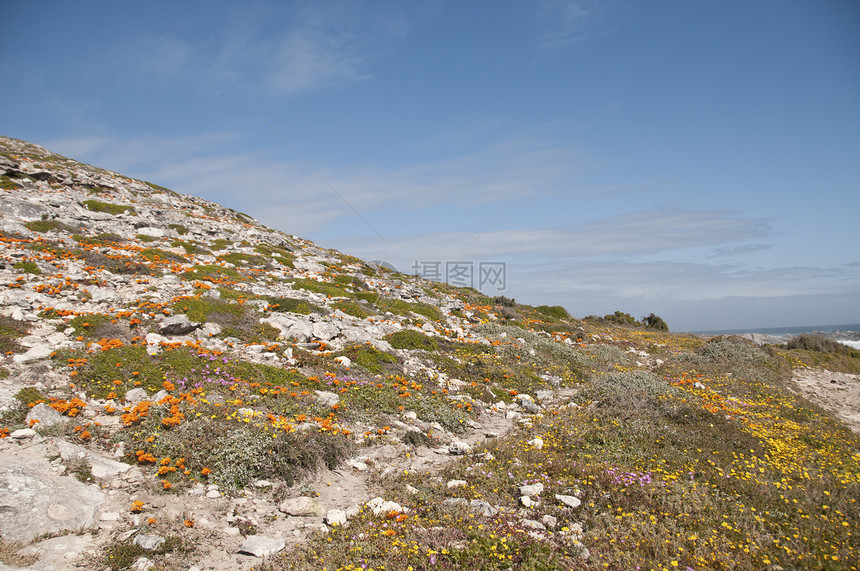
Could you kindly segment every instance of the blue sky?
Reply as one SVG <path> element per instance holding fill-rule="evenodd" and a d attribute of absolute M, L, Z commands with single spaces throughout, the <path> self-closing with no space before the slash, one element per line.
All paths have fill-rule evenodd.
<path fill-rule="evenodd" d="M 561 304 L 577 317 L 623 310 L 637 317 L 655 312 L 676 331 L 860 322 L 860 3 L 854 1 L 652 2 L 538 0 L 534 2 L 5 2 L 1 4 L 0 68 L 4 81 L 0 134 L 35 142 L 64 155 L 231 206 L 273 227 L 369 260 L 385 260 L 406 273 L 418 263 L 470 263 L 478 287 L 480 263 L 506 263 L 505 291 L 486 284 L 485 291 L 534 304 Z"/>

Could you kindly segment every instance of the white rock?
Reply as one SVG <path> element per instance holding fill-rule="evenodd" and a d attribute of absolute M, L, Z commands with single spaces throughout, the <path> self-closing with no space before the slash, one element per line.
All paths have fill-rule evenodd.
<path fill-rule="evenodd" d="M 566 506 L 572 508 L 578 508 L 581 504 L 581 500 L 574 496 L 557 494 L 553 497 L 557 500 Z"/>
<path fill-rule="evenodd" d="M 340 509 L 331 509 L 328 510 L 324 519 L 324 522 L 329 525 L 342 525 L 347 523 L 347 515 L 345 511 Z"/>
<path fill-rule="evenodd" d="M 544 487 L 542 483 L 538 482 L 538 483 L 528 485 L 524 485 L 519 487 L 520 494 L 526 496 L 535 496 L 539 495 L 544 491 Z"/>
<path fill-rule="evenodd" d="M 447 487 L 450 489 L 461 487 L 465 487 L 468 483 L 464 480 L 451 480 L 447 482 Z"/>
<path fill-rule="evenodd" d="M 39 421 L 35 424 L 35 428 L 45 428 L 63 422 L 63 418 L 60 413 L 45 403 L 39 403 L 30 410 L 26 417 L 25 421 L 32 426 L 31 420 Z"/>
<path fill-rule="evenodd" d="M 539 437 L 537 437 L 532 440 L 528 441 L 527 444 L 539 450 L 543 448 L 544 444 L 544 441 Z"/>
<path fill-rule="evenodd" d="M 20 364 L 50 357 L 53 352 L 53 348 L 45 345 L 37 344 L 24 353 L 13 356 L 13 362 Z"/>
<path fill-rule="evenodd" d="M 536 506 L 540 503 L 534 500 L 528 496 L 521 496 L 519 499 L 520 502 L 524 507 L 529 508 Z"/>
<path fill-rule="evenodd" d="M 471 453 L 471 445 L 463 441 L 455 441 L 449 444 L 448 449 L 449 454 L 454 455 L 465 455 Z"/>
<path fill-rule="evenodd" d="M 37 432 L 35 430 L 28 428 L 23 429 L 19 429 L 14 431 L 9 435 L 12 439 L 17 440 L 23 440 L 31 438 L 37 436 Z"/>
<path fill-rule="evenodd" d="M 165 539 L 159 536 L 141 535 L 137 535 L 134 540 L 133 543 L 146 550 L 151 551 L 156 550 L 164 543 Z"/>
<path fill-rule="evenodd" d="M 282 502 L 279 506 L 280 511 L 289 515 L 297 517 L 322 517 L 325 513 L 322 507 L 316 499 L 303 496 L 296 498 L 288 499 Z"/>
<path fill-rule="evenodd" d="M 260 535 L 250 535 L 245 540 L 238 552 L 244 554 L 252 555 L 256 557 L 266 557 L 274 554 L 285 548 L 285 540 L 282 538 L 272 538 Z"/>

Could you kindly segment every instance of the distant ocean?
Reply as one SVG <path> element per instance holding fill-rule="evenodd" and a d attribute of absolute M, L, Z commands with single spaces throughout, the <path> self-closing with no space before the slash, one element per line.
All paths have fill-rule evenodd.
<path fill-rule="evenodd" d="M 860 324 L 844 324 L 842 325 L 827 325 L 784 327 L 749 329 L 716 330 L 706 331 L 693 331 L 692 333 L 700 335 L 735 335 L 752 334 L 765 335 L 778 338 L 786 341 L 792 337 L 805 333 L 812 333 L 819 334 L 857 349 L 860 349 Z"/>

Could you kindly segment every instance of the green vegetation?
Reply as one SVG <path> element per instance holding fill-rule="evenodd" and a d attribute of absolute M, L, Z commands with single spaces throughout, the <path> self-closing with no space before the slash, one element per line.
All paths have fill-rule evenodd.
<path fill-rule="evenodd" d="M 268 296 L 264 298 L 269 302 L 268 310 L 276 312 L 289 312 L 307 315 L 313 313 L 325 313 L 324 309 L 307 301 L 294 298 Z"/>
<path fill-rule="evenodd" d="M 668 325 L 662 318 L 652 313 L 647 316 L 643 317 L 641 321 L 644 326 L 647 327 L 663 331 L 668 331 L 669 329 Z"/>
<path fill-rule="evenodd" d="M 24 273 L 35 275 L 39 275 L 42 273 L 38 266 L 35 262 L 31 261 L 20 261 L 15 263 L 13 267 L 19 270 Z"/>
<path fill-rule="evenodd" d="M 18 342 L 19 338 L 27 334 L 27 330 L 26 325 L 7 316 L 0 315 L 0 353 L 18 353 L 22 349 Z"/>
<path fill-rule="evenodd" d="M 332 306 L 347 314 L 360 319 L 364 319 L 373 315 L 376 313 L 370 310 L 369 306 L 345 300 L 339 300 Z"/>
<path fill-rule="evenodd" d="M 156 248 L 148 248 L 140 251 L 141 256 L 150 262 L 169 262 L 188 263 L 188 259 L 176 253 Z"/>
<path fill-rule="evenodd" d="M 401 300 L 397 300 L 386 298 L 379 298 L 376 302 L 377 307 L 382 311 L 387 311 L 397 315 L 408 316 L 413 313 L 418 314 L 432 321 L 438 321 L 442 319 L 441 311 L 436 307 L 425 303 L 417 302 L 408 302 Z"/>
<path fill-rule="evenodd" d="M 534 308 L 543 315 L 550 318 L 561 321 L 570 319 L 570 315 L 564 307 L 560 306 L 552 306 L 542 305 Z"/>
<path fill-rule="evenodd" d="M 185 313 L 189 320 L 200 323 L 212 322 L 222 325 L 235 325 L 241 320 L 247 310 L 240 304 L 227 302 L 207 297 L 196 298 L 182 299 L 175 302 L 171 308 L 174 313 Z"/>
<path fill-rule="evenodd" d="M 233 242 L 229 240 L 221 238 L 217 238 L 219 239 L 212 240 L 209 245 L 213 251 L 223 250 L 233 244 Z"/>
<path fill-rule="evenodd" d="M 323 282 L 319 282 L 308 279 L 297 279 L 290 285 L 295 289 L 302 289 L 313 292 L 322 294 L 331 297 L 348 297 L 348 293 L 340 287 Z"/>
<path fill-rule="evenodd" d="M 237 252 L 231 252 L 231 253 L 218 256 L 217 259 L 220 261 L 230 263 L 237 266 L 242 266 L 246 265 L 251 266 L 267 266 L 267 261 L 263 256 Z"/>
<path fill-rule="evenodd" d="M 407 349 L 412 350 L 419 349 L 427 351 L 435 351 L 438 347 L 436 340 L 418 331 L 409 329 L 405 329 L 386 336 L 385 339 L 396 349 Z"/>
<path fill-rule="evenodd" d="M 177 240 L 171 243 L 171 247 L 181 247 L 190 255 L 211 255 L 212 252 L 206 248 L 199 242 L 192 240 Z"/>
<path fill-rule="evenodd" d="M 786 343 L 787 348 L 792 349 L 799 349 L 809 351 L 815 351 L 823 353 L 832 353 L 849 355 L 855 357 L 860 357 L 860 352 L 848 346 L 820 335 L 810 334 L 802 334 L 792 338 Z"/>
<path fill-rule="evenodd" d="M 26 387 L 21 389 L 16 393 L 15 397 L 23 407 L 42 401 L 43 402 L 47 402 L 47 397 L 34 387 Z"/>
<path fill-rule="evenodd" d="M 391 365 L 398 362 L 397 358 L 392 355 L 383 352 L 370 345 L 353 345 L 339 352 L 338 355 L 344 355 L 348 357 L 353 364 L 361 367 L 371 373 L 376 374 L 381 374 L 384 372 L 386 365 Z"/>
<path fill-rule="evenodd" d="M 184 279 L 189 280 L 212 281 L 217 283 L 243 281 L 245 278 L 236 270 L 232 268 L 227 268 L 213 264 L 207 265 L 197 265 L 192 267 L 181 275 Z"/>
<path fill-rule="evenodd" d="M 94 212 L 107 213 L 115 216 L 127 212 L 132 215 L 137 214 L 132 206 L 109 203 L 91 199 L 89 200 L 84 200 L 82 203 L 87 209 Z"/>
<path fill-rule="evenodd" d="M 96 235 L 87 237 L 82 235 L 74 234 L 70 237 L 81 244 L 92 246 L 107 246 L 115 244 L 120 244 L 126 241 L 123 237 L 113 233 L 101 233 Z"/>
<path fill-rule="evenodd" d="M 76 231 L 76 229 L 54 219 L 44 219 L 40 220 L 30 221 L 25 223 L 25 227 L 34 232 L 44 233 L 54 231 L 72 233 Z"/>
<path fill-rule="evenodd" d="M 5 174 L 0 175 L 0 189 L 7 190 L 12 190 L 18 188 L 19 186 L 15 179 L 12 178 Z"/>

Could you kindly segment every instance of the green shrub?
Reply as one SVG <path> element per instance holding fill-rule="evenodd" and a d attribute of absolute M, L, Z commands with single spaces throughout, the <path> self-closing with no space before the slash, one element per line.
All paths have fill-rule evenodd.
<path fill-rule="evenodd" d="M 189 232 L 188 228 L 183 225 L 179 224 L 168 224 L 168 226 L 176 231 L 178 235 L 184 235 L 188 233 Z"/>
<path fill-rule="evenodd" d="M 210 255 L 212 252 L 204 247 L 199 242 L 192 240 L 185 241 L 183 240 L 177 240 L 171 243 L 171 247 L 181 247 L 190 255 L 194 254 L 201 255 Z"/>
<path fill-rule="evenodd" d="M 23 406 L 27 406 L 31 403 L 35 403 L 39 401 L 43 401 L 47 402 L 48 398 L 37 389 L 34 387 L 26 387 L 21 389 L 16 393 L 15 397 Z"/>
<path fill-rule="evenodd" d="M 197 265 L 192 267 L 181 275 L 185 280 L 198 280 L 203 281 L 208 280 L 217 282 L 226 280 L 229 281 L 244 281 L 243 276 L 236 270 L 232 268 L 227 268 L 216 265 Z"/>
<path fill-rule="evenodd" d="M 667 324 L 662 318 L 658 316 L 653 313 L 649 314 L 651 315 L 646 316 L 641 319 L 642 324 L 646 327 L 662 331 L 669 331 L 669 328 Z"/>
<path fill-rule="evenodd" d="M 13 267 L 19 270 L 24 273 L 36 275 L 40 275 L 41 271 L 36 263 L 31 261 L 20 261 L 15 263 Z"/>
<path fill-rule="evenodd" d="M 75 234 L 70 236 L 79 243 L 94 246 L 107 246 L 113 244 L 120 244 L 126 241 L 123 237 L 114 233 L 102 233 L 89 237 Z"/>
<path fill-rule="evenodd" d="M 641 326 L 641 323 L 636 320 L 628 313 L 624 313 L 618 310 L 617 310 L 612 314 L 608 314 L 603 317 L 606 321 L 614 324 L 630 326 L 636 327 Z"/>
<path fill-rule="evenodd" d="M 310 302 L 295 298 L 283 297 L 265 296 L 264 298 L 269 304 L 267 310 L 277 312 L 287 312 L 307 315 L 313 313 L 325 313 L 324 309 Z"/>
<path fill-rule="evenodd" d="M 798 349 L 828 353 L 843 354 L 855 356 L 860 356 L 860 351 L 838 342 L 816 334 L 802 334 L 788 340 L 786 344 L 787 348 L 792 349 Z"/>
<path fill-rule="evenodd" d="M 565 320 L 570 318 L 568 311 L 564 307 L 556 305 L 556 306 L 541 305 L 536 307 L 535 309 L 542 314 L 548 317 L 559 320 Z"/>
<path fill-rule="evenodd" d="M 366 318 L 375 314 L 375 313 L 366 306 L 350 301 L 342 300 L 335 303 L 334 307 L 347 314 L 360 319 Z"/>
<path fill-rule="evenodd" d="M 392 355 L 383 352 L 370 345 L 353 345 L 340 352 L 339 355 L 344 355 L 348 357 L 354 365 L 357 365 L 374 374 L 382 374 L 384 365 L 398 363 L 397 358 Z"/>
<path fill-rule="evenodd" d="M 95 212 L 107 213 L 115 216 L 127 212 L 132 215 L 137 214 L 134 208 L 130 206 L 110 203 L 89 199 L 91 200 L 84 200 L 82 204 L 89 210 Z"/>
<path fill-rule="evenodd" d="M 239 425 L 225 420 L 201 417 L 182 424 L 164 434 L 155 442 L 155 454 L 159 456 L 184 457 L 188 465 L 209 467 L 212 471 L 210 478 L 227 490 L 243 489 L 260 478 L 284 480 L 290 487 L 297 481 L 321 468 L 334 469 L 351 451 L 350 440 L 339 434 L 310 431 L 273 434 L 253 425 Z"/>
<path fill-rule="evenodd" d="M 27 334 L 26 325 L 7 316 L 0 315 L 0 353 L 7 353 L 11 352 L 16 353 L 20 352 L 22 348 L 17 340 Z"/>
<path fill-rule="evenodd" d="M 175 302 L 172 306 L 172 310 L 176 313 L 185 313 L 189 320 L 201 323 L 212 322 L 224 325 L 228 324 L 233 325 L 237 324 L 245 313 L 245 308 L 241 305 L 206 297 L 202 298 L 182 299 Z"/>
<path fill-rule="evenodd" d="M 156 248 L 148 248 L 141 251 L 140 255 L 151 262 L 166 262 L 166 261 L 183 263 L 187 263 L 190 261 L 179 254 Z"/>
<path fill-rule="evenodd" d="M 230 263 L 237 266 L 249 265 L 250 266 L 266 266 L 267 264 L 266 258 L 262 256 L 238 252 L 231 252 L 231 253 L 218 256 L 217 259 L 224 262 Z"/>
<path fill-rule="evenodd" d="M 75 231 L 76 229 L 56 220 L 51 219 L 47 220 L 40 220 L 30 221 L 25 223 L 25 227 L 32 231 L 43 233 L 54 231 L 61 231 L 71 233 Z"/>
<path fill-rule="evenodd" d="M 322 282 L 318 282 L 310 279 L 299 279 L 294 281 L 290 286 L 294 289 L 302 289 L 332 297 L 348 297 L 348 293 L 343 289 L 337 286 Z"/>
<path fill-rule="evenodd" d="M 386 336 L 385 339 L 396 349 L 405 349 L 414 350 L 419 349 L 427 351 L 433 351 L 438 348 L 438 344 L 435 339 L 415 330 L 409 329 L 405 329 Z"/>

